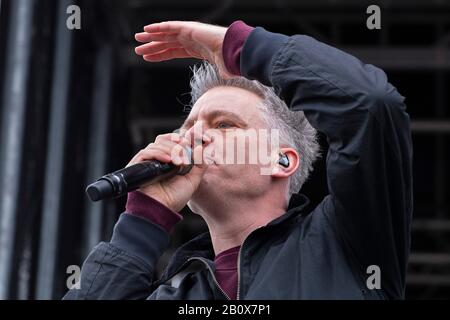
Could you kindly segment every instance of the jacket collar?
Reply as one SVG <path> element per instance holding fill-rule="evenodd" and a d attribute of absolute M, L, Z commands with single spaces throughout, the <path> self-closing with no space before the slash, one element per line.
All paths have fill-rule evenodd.
<path fill-rule="evenodd" d="M 292 195 L 289 203 L 287 212 L 275 219 L 266 225 L 269 226 L 273 226 L 282 224 L 286 221 L 290 221 L 293 217 L 306 215 L 307 212 L 306 209 L 310 202 L 310 200 L 303 194 L 298 193 Z"/>
<path fill-rule="evenodd" d="M 198 257 L 206 259 L 211 264 L 214 259 L 214 252 L 209 231 L 197 236 L 184 244 L 175 251 L 170 261 L 161 278 L 157 283 L 159 284 L 168 280 L 178 273 L 182 268 L 188 264 L 188 259 L 194 257 Z M 273 220 L 264 227 L 269 228 L 282 225 L 291 221 L 296 217 L 306 215 L 306 209 L 310 202 L 306 196 L 302 194 L 294 194 L 291 198 L 286 213 Z"/>

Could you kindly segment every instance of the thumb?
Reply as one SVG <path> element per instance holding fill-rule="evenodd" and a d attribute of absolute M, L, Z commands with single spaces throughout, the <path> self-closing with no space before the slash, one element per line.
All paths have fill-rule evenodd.
<path fill-rule="evenodd" d="M 205 172 L 207 169 L 211 161 L 205 151 L 206 144 L 202 145 L 200 144 L 193 148 L 192 152 L 192 156 L 193 166 L 189 173 L 186 176 L 191 182 L 195 190 L 197 188 L 201 181 Z"/>

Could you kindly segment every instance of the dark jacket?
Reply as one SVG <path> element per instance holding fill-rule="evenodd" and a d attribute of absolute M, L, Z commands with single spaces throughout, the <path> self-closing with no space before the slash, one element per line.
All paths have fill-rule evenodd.
<path fill-rule="evenodd" d="M 244 45 L 241 55 L 241 75 L 273 87 L 292 110 L 302 110 L 313 127 L 327 136 L 329 149 L 326 159 L 329 195 L 310 213 L 304 210 L 308 201 L 304 195 L 297 195 L 290 200 L 292 209 L 266 226 L 252 232 L 242 245 L 239 258 L 239 270 L 238 299 L 404 299 L 406 265 L 410 248 L 410 226 L 412 214 L 412 148 L 409 117 L 405 110 L 404 99 L 387 80 L 385 73 L 372 65 L 364 64 L 353 56 L 303 35 L 290 37 L 268 32 L 262 28 L 256 28 L 251 32 Z M 156 263 L 169 243 L 169 235 L 158 226 L 126 213 L 121 215 L 110 242 L 97 245 L 89 255 L 82 268 L 80 289 L 72 289 L 66 294 L 65 299 L 225 299 L 214 277 L 213 251 L 209 233 L 203 234 L 179 248 L 174 254 L 162 278 L 158 280 L 154 277 Z M 177 288 L 170 286 L 169 279 L 197 261 L 204 269 L 188 273 Z M 379 266 L 381 273 L 381 289 L 368 289 L 366 282 L 371 273 L 366 270 L 371 265 Z"/>

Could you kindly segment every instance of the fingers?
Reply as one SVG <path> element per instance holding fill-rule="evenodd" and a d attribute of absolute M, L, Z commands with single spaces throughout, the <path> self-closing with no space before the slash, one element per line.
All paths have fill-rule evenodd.
<path fill-rule="evenodd" d="M 140 150 L 132 159 L 127 165 L 126 167 L 145 161 L 151 160 L 155 160 L 166 163 L 170 163 L 172 159 L 170 155 L 166 153 L 165 153 L 161 150 L 150 150 L 145 148 L 145 149 Z"/>
<path fill-rule="evenodd" d="M 150 151 L 156 150 L 164 153 L 170 156 L 171 162 L 176 165 L 187 165 L 191 163 L 190 157 L 187 151 L 186 146 L 172 142 L 168 141 L 163 142 L 150 144 L 146 149 Z"/>
<path fill-rule="evenodd" d="M 135 34 L 135 39 L 139 42 L 149 42 L 153 41 L 168 42 L 177 42 L 178 40 L 178 34 L 174 33 L 154 33 L 143 32 Z"/>
<path fill-rule="evenodd" d="M 167 43 L 163 42 L 152 42 L 140 46 L 135 48 L 136 53 L 143 56 L 144 60 L 151 62 L 155 62 L 168 60 L 178 58 L 193 58 L 197 57 L 189 53 L 177 42 L 171 42 Z"/>
<path fill-rule="evenodd" d="M 167 140 L 168 141 L 172 141 L 177 143 L 181 141 L 182 140 L 182 136 L 180 134 L 173 132 L 175 133 L 170 133 L 158 135 L 155 140 L 156 144 L 157 143 Z"/>
<path fill-rule="evenodd" d="M 186 150 L 186 147 L 190 146 L 189 141 L 185 138 L 175 133 L 171 133 L 169 134 L 159 135 L 153 143 L 151 143 L 145 148 L 139 151 L 133 158 L 127 166 L 129 166 L 143 161 L 154 160 L 166 163 L 170 162 L 176 165 L 189 164 L 192 162 Z"/>
<path fill-rule="evenodd" d="M 189 140 L 183 137 L 176 133 L 170 133 L 166 134 L 160 135 L 155 139 L 155 143 L 151 143 L 146 149 L 157 149 L 162 151 L 170 155 L 172 163 L 179 165 L 184 164 L 186 165 L 191 163 L 191 158 L 187 151 L 188 148 L 190 148 L 190 144 Z"/>
<path fill-rule="evenodd" d="M 178 48 L 182 46 L 179 43 L 175 42 L 168 43 L 164 42 L 150 42 L 152 43 L 147 43 L 143 45 L 139 46 L 135 48 L 135 52 L 139 55 L 150 55 L 155 54 L 164 50 L 172 48 Z"/>
<path fill-rule="evenodd" d="M 136 53 L 143 56 L 144 60 L 151 62 L 156 62 L 180 58 L 193 58 L 205 60 L 215 64 L 222 68 L 223 58 L 220 50 L 227 28 L 190 21 L 166 21 L 148 25 L 144 27 L 144 32 L 137 33 L 135 37 L 138 42 L 145 44 L 136 48 Z"/>
<path fill-rule="evenodd" d="M 181 48 L 169 48 L 154 54 L 152 54 L 144 55 L 143 57 L 145 61 L 153 62 L 157 62 L 178 58 L 196 58 L 196 56 L 193 56 L 186 51 L 185 49 Z"/>
<path fill-rule="evenodd" d="M 145 32 L 142 32 L 135 34 L 135 39 L 139 42 L 144 43 L 143 45 L 136 47 L 135 51 L 138 55 L 142 55 L 145 61 L 156 62 L 180 58 L 196 58 L 203 59 L 201 54 L 195 51 L 192 47 L 192 41 L 191 36 L 194 24 L 192 22 L 182 21 L 166 21 L 168 22 L 155 23 L 144 27 Z"/>
<path fill-rule="evenodd" d="M 165 22 L 155 23 L 145 26 L 144 30 L 149 33 L 166 32 L 171 32 L 176 33 L 180 32 L 184 23 L 180 21 L 169 21 Z"/>

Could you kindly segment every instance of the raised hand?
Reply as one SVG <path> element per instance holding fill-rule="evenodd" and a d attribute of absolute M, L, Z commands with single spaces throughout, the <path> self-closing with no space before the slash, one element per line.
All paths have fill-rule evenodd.
<path fill-rule="evenodd" d="M 149 62 L 156 62 L 180 58 L 194 58 L 206 60 L 212 64 L 217 66 L 222 77 L 229 78 L 233 76 L 226 70 L 222 54 L 222 45 L 227 28 L 198 22 L 178 21 L 166 21 L 168 22 L 155 23 L 145 26 L 144 31 L 135 35 L 135 39 L 144 44 L 135 48 L 135 52 L 139 55 L 143 56 L 143 59 Z"/>

